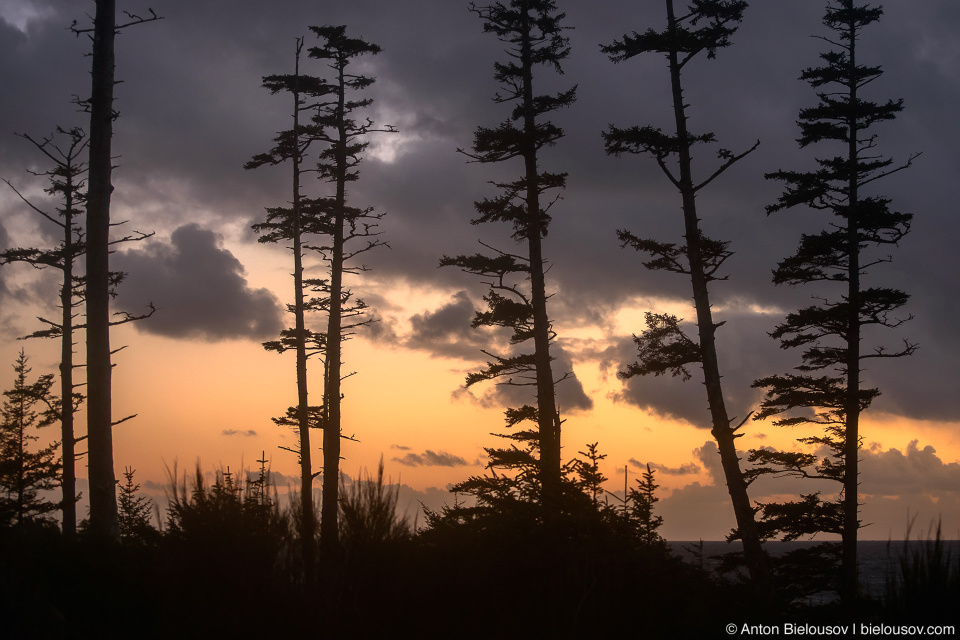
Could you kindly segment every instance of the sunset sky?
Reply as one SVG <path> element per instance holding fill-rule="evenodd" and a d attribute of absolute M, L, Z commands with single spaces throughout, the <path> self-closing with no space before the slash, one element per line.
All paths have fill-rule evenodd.
<path fill-rule="evenodd" d="M 114 416 L 139 415 L 114 431 L 117 475 L 128 465 L 152 495 L 162 496 L 167 467 L 253 468 L 264 450 L 281 485 L 296 484 L 295 435 L 270 421 L 296 402 L 293 356 L 265 352 L 260 345 L 293 321 L 283 308 L 293 297 L 289 250 L 259 243 L 250 226 L 289 197 L 289 167 L 243 170 L 245 161 L 271 147 L 275 132 L 290 127 L 289 98 L 261 89 L 261 76 L 292 72 L 294 43 L 311 25 L 346 24 L 349 34 L 380 45 L 384 52 L 357 65 L 378 80 L 367 92 L 374 122 L 395 125 L 401 133 L 373 137 L 349 202 L 385 213 L 382 237 L 392 246 L 364 256 L 372 270 L 350 283 L 380 320 L 345 345 L 344 414 L 344 472 L 353 477 L 383 457 L 388 475 L 402 483 L 404 504 L 442 505 L 448 484 L 484 471 L 484 446 L 496 446 L 504 407 L 531 401 L 511 388 L 461 386 L 501 338 L 468 326 L 485 290 L 477 280 L 452 268 L 437 269 L 439 256 L 476 252 L 479 240 L 513 251 L 507 226 L 470 226 L 474 201 L 496 194 L 487 181 L 519 177 L 520 162 L 491 167 L 469 164 L 456 148 L 469 148 L 476 126 L 497 126 L 509 109 L 494 102 L 493 62 L 504 58 L 501 45 L 461 1 L 442 0 L 121 1 L 118 8 L 140 13 L 151 6 L 165 20 L 125 30 L 118 38 L 113 219 L 155 236 L 114 253 L 112 265 L 129 273 L 115 304 L 135 313 L 152 301 L 159 309 L 152 318 L 114 331 L 113 346 L 130 345 L 114 357 Z M 654 54 L 614 65 L 598 49 L 629 32 L 664 26 L 662 2 L 556 0 L 566 16 L 572 50 L 561 77 L 543 69 L 535 79 L 542 93 L 578 86 L 578 102 L 554 117 L 567 136 L 542 154 L 542 168 L 570 174 L 544 245 L 551 317 L 557 332 L 555 371 L 576 374 L 558 386 L 565 460 L 598 441 L 612 492 L 649 462 L 660 470 L 662 530 L 667 539 L 720 539 L 734 524 L 699 379 L 617 379 L 616 372 L 636 357 L 630 334 L 642 331 L 645 310 L 693 318 L 689 281 L 675 274 L 646 272 L 636 253 L 618 248 L 616 229 L 675 243 L 683 234 L 679 196 L 649 157 L 606 157 L 600 135 L 609 124 L 672 127 L 666 60 Z M 887 1 L 883 19 L 865 30 L 859 59 L 886 72 L 867 88 L 867 99 L 905 98 L 900 118 L 876 127 L 879 151 L 900 161 L 922 151 L 912 168 L 871 185 L 899 210 L 915 213 L 913 229 L 888 263 L 873 268 L 866 284 L 901 288 L 912 295 L 905 312 L 914 318 L 895 332 L 868 334 L 863 345 L 919 343 L 915 356 L 895 361 L 868 361 L 863 380 L 883 392 L 862 420 L 863 539 L 899 538 L 915 515 L 915 533 L 942 515 L 946 537 L 960 537 L 960 318 L 957 192 L 959 182 L 960 6 L 955 0 Z M 764 172 L 812 167 L 813 158 L 836 150 L 797 148 L 797 110 L 816 104 L 814 90 L 797 78 L 825 49 L 822 2 L 757 2 L 749 8 L 732 47 L 691 63 L 684 75 L 692 129 L 715 132 L 721 147 L 739 152 L 760 139 L 761 147 L 700 194 L 699 207 L 706 234 L 733 242 L 727 280 L 712 287 L 721 362 L 730 415 L 745 416 L 761 398 L 749 385 L 756 377 L 789 371 L 800 359 L 766 336 L 787 312 L 808 304 L 814 288 L 773 287 L 770 269 L 794 250 L 801 234 L 825 227 L 826 216 L 801 209 L 766 216 L 782 185 L 763 179 Z M 14 132 L 42 138 L 57 127 L 88 126 L 70 98 L 89 94 L 89 41 L 68 31 L 71 21 L 88 22 L 95 3 L 72 0 L 0 0 L 0 176 L 45 207 L 44 182 L 24 170 L 46 170 L 46 160 Z M 17 350 L 25 348 L 35 375 L 56 371 L 57 344 L 16 341 L 56 311 L 56 274 L 16 265 L 0 268 L 0 386 L 10 389 Z M 55 231 L 0 183 L 0 248 L 55 245 Z M 750 422 L 739 447 L 792 447 L 803 433 Z M 810 482 L 760 480 L 750 489 L 760 502 L 816 490 Z M 702 178 L 716 169 L 715 150 L 703 147 L 694 162 Z M 318 401 L 322 366 L 311 365 L 313 398 Z M 302 72 L 322 76 L 327 68 L 306 59 Z M 309 196 L 327 193 L 319 182 L 304 188 Z"/>

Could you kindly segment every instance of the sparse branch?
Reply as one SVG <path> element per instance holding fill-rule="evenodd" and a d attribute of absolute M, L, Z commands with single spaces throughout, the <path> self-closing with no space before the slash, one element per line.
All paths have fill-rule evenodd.
<path fill-rule="evenodd" d="M 732 152 L 724 149 L 719 150 L 718 157 L 724 160 L 724 163 L 705 180 L 693 188 L 695 193 L 709 184 L 731 166 L 758 148 L 761 140 L 757 140 L 754 145 L 742 153 L 734 155 Z"/>
<path fill-rule="evenodd" d="M 128 18 L 128 22 L 121 24 L 115 24 L 114 29 L 115 33 L 119 33 L 122 29 L 141 24 L 161 20 L 165 17 L 157 15 L 152 8 L 148 8 L 149 16 L 143 16 L 127 11 L 123 11 L 124 15 Z M 94 27 L 84 28 L 78 28 L 78 20 L 73 20 L 69 29 L 76 36 L 93 33 L 95 29 Z M 93 22 L 93 17 L 88 14 L 85 15 Z"/>
<path fill-rule="evenodd" d="M 4 182 L 10 187 L 23 202 L 36 212 L 49 221 L 62 228 L 64 227 L 64 223 L 51 216 L 36 206 L 25 197 L 20 192 L 10 181 L 5 178 L 0 178 Z"/>

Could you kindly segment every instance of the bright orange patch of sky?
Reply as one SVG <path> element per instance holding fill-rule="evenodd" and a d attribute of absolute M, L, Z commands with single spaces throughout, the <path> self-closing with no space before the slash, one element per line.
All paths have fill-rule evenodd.
<path fill-rule="evenodd" d="M 191 472 L 197 458 L 205 468 L 255 469 L 262 451 L 275 471 L 291 476 L 298 475 L 297 456 L 278 447 L 297 447 L 294 433 L 270 421 L 295 402 L 294 356 L 266 352 L 254 341 L 177 340 L 142 333 L 127 325 L 114 330 L 113 346 L 130 345 L 115 356 L 114 419 L 135 413 L 138 417 L 115 427 L 115 461 L 118 478 L 126 465 L 137 469 L 138 482 L 166 483 L 166 468 L 177 464 L 181 472 Z M 501 431 L 503 407 L 485 407 L 469 399 L 452 397 L 470 366 L 457 360 L 432 357 L 427 353 L 358 337 L 345 344 L 345 370 L 359 372 L 344 383 L 344 434 L 356 436 L 357 442 L 344 442 L 342 471 L 353 477 L 362 469 L 374 470 L 382 455 L 389 476 L 420 491 L 462 480 L 483 470 L 483 447 L 501 444 L 489 433 Z M 611 398 L 621 383 L 593 361 L 575 360 L 576 372 L 595 408 L 564 416 L 564 459 L 571 459 L 589 443 L 598 441 L 609 490 L 623 489 L 623 469 L 630 459 L 676 467 L 696 461 L 693 451 L 711 439 L 709 430 L 652 416 Z M 863 421 L 864 444 L 904 450 L 911 439 L 933 445 L 944 462 L 960 460 L 960 434 L 950 425 L 868 414 Z M 283 255 L 248 246 L 234 250 L 245 262 L 251 287 L 268 286 L 284 301 L 288 277 Z M 400 318 L 436 308 L 450 298 L 450 292 L 423 291 L 395 285 L 385 294 Z M 26 347 L 35 375 L 55 371 L 58 358 L 55 341 L 0 344 L 0 358 L 11 364 L 19 347 Z M 799 432 L 751 423 L 739 443 L 741 450 L 764 445 L 792 449 Z M 408 453 L 423 454 L 427 451 L 461 457 L 467 466 L 408 466 L 396 461 Z M 658 478 L 666 495 L 693 482 L 709 486 L 711 478 L 701 466 L 701 472 L 676 475 L 661 473 Z M 642 314 L 641 302 L 612 319 L 616 334 L 628 333 Z M 606 340 L 612 327 L 578 327 L 569 331 L 579 339 Z M 311 388 L 319 395 L 322 367 L 318 361 L 310 367 Z M 688 383 L 691 402 L 706 405 L 696 378 Z M 314 441 L 314 467 L 320 471 L 319 432 Z M 31 325 L 26 307 L 18 312 L 17 324 Z M 631 485 L 641 471 L 630 465 Z"/>

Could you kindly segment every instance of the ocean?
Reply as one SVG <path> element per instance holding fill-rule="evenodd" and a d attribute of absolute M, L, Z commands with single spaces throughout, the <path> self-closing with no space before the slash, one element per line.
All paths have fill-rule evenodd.
<path fill-rule="evenodd" d="M 873 596 L 884 596 L 888 580 L 896 580 L 899 575 L 899 563 L 902 556 L 924 551 L 924 545 L 932 545 L 933 541 L 921 540 L 899 541 L 875 541 L 867 540 L 858 542 L 861 587 L 866 594 Z M 720 565 L 719 556 L 727 553 L 743 551 L 740 541 L 728 543 L 724 541 L 703 541 L 703 567 L 708 570 L 716 570 Z M 814 547 L 822 541 L 808 541 L 780 542 L 765 542 L 764 547 L 772 556 L 778 556 L 796 549 Z M 688 562 L 697 562 L 697 548 L 699 541 L 677 541 L 668 543 L 674 552 Z M 960 561 L 960 540 L 943 540 L 944 555 L 955 568 Z"/>

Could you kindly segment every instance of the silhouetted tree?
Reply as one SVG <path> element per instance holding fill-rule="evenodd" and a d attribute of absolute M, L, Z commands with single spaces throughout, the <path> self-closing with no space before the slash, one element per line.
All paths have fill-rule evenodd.
<path fill-rule="evenodd" d="M 550 218 L 548 211 L 556 199 L 546 201 L 545 192 L 565 187 L 566 174 L 541 171 L 538 165 L 541 148 L 555 144 L 563 135 L 563 130 L 541 116 L 574 103 L 577 88 L 553 95 L 536 95 L 533 84 L 535 66 L 545 65 L 562 74 L 561 63 L 570 52 L 562 23 L 565 16 L 551 0 L 513 0 L 506 5 L 498 2 L 482 8 L 470 3 L 470 10 L 484 21 L 483 29 L 507 44 L 508 63 L 496 62 L 494 75 L 502 90 L 493 98 L 496 103 L 514 105 L 509 117 L 496 128 L 477 127 L 471 152 L 462 152 L 477 163 L 498 163 L 516 158 L 523 161 L 523 175 L 514 182 L 493 182 L 501 191 L 500 195 L 474 204 L 479 215 L 471 224 L 499 221 L 513 224 L 513 239 L 526 245 L 522 256 L 493 249 L 495 255 L 442 257 L 441 266 L 453 265 L 483 278 L 490 291 L 484 298 L 489 311 L 478 312 L 472 325 L 503 327 L 512 329 L 511 344 L 516 345 L 533 340 L 533 352 L 509 356 L 485 352 L 492 360 L 485 369 L 467 376 L 467 386 L 483 380 L 506 379 L 501 384 L 531 385 L 536 387 L 536 408 L 530 408 L 537 423 L 543 505 L 548 513 L 558 513 L 561 488 L 561 435 L 549 346 L 555 335 L 548 317 L 542 239 L 547 233 Z M 516 281 L 529 278 L 529 287 Z"/>
<path fill-rule="evenodd" d="M 55 489 L 59 484 L 60 465 L 56 459 L 59 442 L 32 451 L 32 446 L 39 438 L 34 431 L 57 422 L 60 412 L 59 399 L 52 395 L 53 376 L 47 373 L 31 383 L 26 379 L 31 370 L 27 365 L 28 360 L 22 349 L 14 365 L 15 377 L 13 387 L 3 393 L 5 397 L 0 414 L 0 489 L 0 525 L 15 526 L 31 521 L 48 521 L 47 514 L 59 509 L 59 504 L 43 499 L 38 492 Z"/>
<path fill-rule="evenodd" d="M 488 473 L 470 477 L 450 488 L 453 493 L 473 496 L 475 504 L 458 504 L 444 508 L 439 512 L 426 511 L 427 524 L 432 528 L 439 529 L 465 526 L 469 531 L 501 537 L 511 531 L 528 534 L 542 524 L 543 514 L 539 506 L 542 501 L 542 469 L 538 452 L 540 436 L 537 428 L 517 428 L 528 421 L 536 424 L 536 408 L 525 406 L 519 409 L 506 409 L 505 424 L 509 433 L 493 434 L 510 442 L 509 446 L 483 448 L 489 459 L 487 465 Z M 568 477 L 570 469 L 563 469 L 561 476 L 562 486 L 580 494 L 580 488 Z"/>
<path fill-rule="evenodd" d="M 685 242 L 679 244 L 641 238 L 625 230 L 617 231 L 621 242 L 652 257 L 644 264 L 647 268 L 684 274 L 690 276 L 697 320 L 698 340 L 688 337 L 674 315 L 647 313 L 647 330 L 634 338 L 639 350 L 639 360 L 618 375 L 624 379 L 639 375 L 680 375 L 687 381 L 690 377 L 686 365 L 701 364 L 712 425 L 737 523 L 737 533 L 743 542 L 751 578 L 759 591 L 766 592 L 770 583 L 768 562 L 760 542 L 745 479 L 740 467 L 735 443 L 736 431 L 744 422 L 734 428 L 725 406 L 715 334 L 721 323 L 714 322 L 708 284 L 722 277 L 716 273 L 731 254 L 728 242 L 711 239 L 702 232 L 696 198 L 698 193 L 739 160 L 755 149 L 759 142 L 739 155 L 722 148 L 717 152 L 721 164 L 699 183 L 693 176 L 692 147 L 716 141 L 713 133 L 695 134 L 690 132 L 681 76 L 686 65 L 702 52 L 711 60 L 718 49 L 729 45 L 748 3 L 738 0 L 702 0 L 691 3 L 685 14 L 676 15 L 673 0 L 666 0 L 667 25 L 663 31 L 648 30 L 641 34 L 635 33 L 600 49 L 617 63 L 648 52 L 664 53 L 668 61 L 673 102 L 674 132 L 669 134 L 651 126 L 623 129 L 612 126 L 603 134 L 607 154 L 619 155 L 627 153 L 652 155 L 666 176 L 681 194 Z M 669 165 L 675 159 L 676 169 Z"/>
<path fill-rule="evenodd" d="M 151 523 L 151 517 L 154 510 L 154 505 L 152 500 L 146 496 L 139 494 L 140 484 L 134 482 L 135 470 L 130 467 L 125 467 L 124 472 L 125 483 L 119 484 L 118 503 L 118 522 L 122 541 L 142 544 L 156 539 L 158 533 Z"/>
<path fill-rule="evenodd" d="M 273 94 L 283 91 L 292 95 L 292 129 L 281 131 L 275 139 L 276 146 L 267 153 L 259 154 L 244 165 L 246 170 L 267 164 L 274 165 L 289 161 L 292 169 L 292 197 L 289 207 L 268 208 L 267 221 L 252 226 L 260 235 L 259 242 L 290 242 L 293 258 L 294 303 L 287 308 L 294 316 L 296 326 L 283 332 L 280 340 L 264 343 L 265 348 L 281 352 L 292 348 L 296 355 L 297 404 L 292 410 L 293 415 L 280 419 L 285 424 L 292 416 L 299 443 L 297 450 L 301 472 L 299 532 L 305 572 L 308 577 L 313 574 L 316 523 L 314 518 L 312 453 L 310 442 L 310 428 L 323 426 L 311 414 L 320 410 L 309 406 L 307 375 L 307 357 L 325 351 L 325 336 L 306 329 L 305 311 L 318 305 L 306 299 L 303 261 L 305 236 L 322 232 L 316 214 L 316 203 L 302 194 L 301 183 L 306 158 L 311 144 L 319 140 L 320 128 L 309 121 L 310 114 L 315 113 L 319 105 L 318 101 L 335 89 L 324 80 L 300 73 L 300 60 L 304 42 L 303 37 L 296 39 L 294 74 L 263 77 L 263 86 Z"/>
<path fill-rule="evenodd" d="M 599 506 L 599 497 L 604 491 L 602 484 L 609 479 L 600 471 L 600 461 L 606 458 L 608 455 L 599 453 L 598 448 L 598 442 L 586 445 L 586 451 L 580 451 L 579 454 L 584 457 L 580 459 L 579 463 L 578 474 L 584 490 L 591 498 L 595 506 Z"/>
<path fill-rule="evenodd" d="M 655 494 L 660 485 L 656 483 L 655 473 L 648 463 L 641 479 L 637 480 L 638 486 L 630 491 L 629 497 L 633 504 L 631 508 L 632 515 L 636 524 L 639 541 L 647 546 L 664 545 L 665 541 L 657 531 L 663 522 L 663 517 L 654 514 L 654 504 L 660 500 Z"/>
<path fill-rule="evenodd" d="M 59 297 L 60 319 L 56 322 L 43 317 L 37 318 L 46 327 L 23 337 L 59 339 L 61 348 L 60 377 L 60 396 L 72 399 L 60 416 L 61 430 L 63 477 L 62 521 L 64 534 L 70 537 L 76 534 L 76 460 L 81 454 L 76 453 L 76 446 L 87 437 L 76 437 L 74 416 L 83 400 L 83 395 L 74 391 L 83 384 L 75 382 L 74 369 L 83 366 L 74 362 L 75 333 L 86 328 L 86 324 L 76 320 L 85 299 L 86 279 L 81 270 L 81 258 L 85 255 L 86 245 L 80 219 L 82 207 L 86 199 L 85 178 L 88 164 L 80 159 L 89 144 L 85 134 L 79 127 L 68 130 L 57 127 L 57 133 L 68 138 L 68 145 L 58 145 L 53 136 L 37 140 L 26 134 L 17 134 L 30 142 L 54 164 L 50 169 L 39 173 L 30 171 L 33 175 L 46 177 L 49 182 L 46 193 L 59 199 L 57 214 L 49 213 L 27 198 L 9 180 L 4 180 L 30 209 L 59 228 L 62 241 L 54 248 L 19 247 L 0 252 L 0 265 L 22 262 L 37 268 L 53 267 L 61 272 Z M 114 313 L 111 327 L 151 316 L 155 308 L 150 304 L 148 313 L 137 315 L 122 311 Z M 154 234 L 135 232 L 129 235 L 111 240 L 109 246 L 144 240 Z M 111 297 L 126 274 L 111 271 L 109 284 Z"/>
<path fill-rule="evenodd" d="M 598 452 L 596 443 L 587 445 L 580 458 L 575 458 L 562 465 L 558 512 L 548 519 L 541 507 L 543 490 L 539 450 L 540 437 L 534 408 L 527 406 L 504 411 L 507 433 L 491 434 L 510 442 L 506 447 L 484 447 L 487 458 L 487 473 L 472 476 L 450 488 L 454 495 L 470 495 L 475 502 L 457 503 L 437 511 L 425 510 L 428 527 L 440 530 L 463 528 L 469 535 L 480 534 L 504 541 L 514 535 L 532 541 L 546 534 L 550 537 L 545 544 L 542 539 L 536 544 L 544 549 L 566 538 L 589 537 L 589 532 L 616 535 L 623 531 L 624 514 L 599 499 L 606 478 L 600 470 L 598 462 L 607 456 Z"/>
<path fill-rule="evenodd" d="M 83 229 L 78 220 L 85 197 L 85 181 L 86 163 L 79 159 L 88 142 L 83 131 L 77 128 L 66 131 L 58 127 L 57 132 L 70 137 L 69 147 L 60 148 L 51 137 L 38 141 L 25 134 L 19 134 L 29 141 L 55 163 L 54 167 L 39 174 L 48 177 L 50 185 L 45 192 L 61 198 L 61 206 L 57 207 L 60 219 L 48 213 L 23 196 L 9 181 L 4 180 L 32 210 L 59 227 L 63 241 L 53 249 L 15 248 L 0 253 L 0 265 L 18 262 L 30 264 L 36 268 L 52 267 L 61 271 L 59 298 L 61 317 L 59 322 L 42 317 L 37 319 L 47 327 L 23 337 L 59 339 L 61 348 L 60 375 L 61 398 L 70 398 L 70 403 L 61 406 L 62 410 L 58 417 L 61 424 L 62 463 L 62 525 L 64 534 L 69 537 L 76 535 L 76 503 L 79 498 L 76 488 L 76 460 L 84 454 L 76 452 L 76 445 L 87 438 L 76 434 L 74 415 L 85 397 L 74 390 L 84 385 L 75 382 L 74 369 L 84 366 L 74 361 L 75 332 L 86 328 L 87 324 L 76 322 L 77 310 L 85 302 L 86 278 L 80 272 L 79 264 L 86 251 Z M 151 303 L 147 314 L 135 315 L 125 311 L 115 312 L 109 327 L 149 317 L 156 310 Z M 152 233 L 137 232 L 109 242 L 111 246 L 132 241 L 139 241 L 151 237 Z M 126 275 L 122 272 L 110 272 L 110 296 Z M 127 416 L 114 425 L 134 417 Z"/>
<path fill-rule="evenodd" d="M 190 547 L 190 556 L 202 564 L 205 554 L 212 567 L 234 562 L 249 552 L 253 557 L 244 558 L 250 566 L 260 563 L 266 565 L 274 563 L 282 545 L 286 529 L 286 520 L 274 496 L 262 491 L 263 486 L 269 484 L 269 474 L 258 483 L 234 479 L 234 474 L 228 469 L 215 471 L 213 484 L 208 486 L 198 463 L 190 487 L 187 483 L 186 474 L 181 478 L 176 477 L 176 467 L 170 474 L 170 503 L 167 509 L 167 537 Z"/>
<path fill-rule="evenodd" d="M 74 416 L 82 400 L 82 395 L 74 391 L 79 385 L 74 382 L 74 339 L 76 308 L 83 302 L 83 278 L 78 273 L 77 261 L 85 252 L 82 228 L 78 221 L 85 198 L 85 183 L 86 163 L 80 159 L 89 144 L 85 134 L 79 127 L 68 130 L 57 127 L 57 133 L 67 137 L 67 143 L 59 146 L 51 136 L 38 141 L 27 134 L 20 134 L 53 162 L 53 167 L 39 174 L 47 178 L 50 183 L 45 192 L 59 199 L 58 216 L 52 215 L 30 202 L 9 181 L 4 180 L 30 208 L 60 229 L 62 242 L 53 249 L 23 248 L 11 249 L 0 253 L 0 265 L 13 262 L 25 262 L 39 268 L 52 267 L 62 272 L 59 301 L 61 312 L 59 322 L 38 318 L 47 328 L 35 332 L 26 337 L 59 338 L 61 343 L 60 380 L 60 398 L 71 398 L 59 416 L 61 427 L 62 500 L 61 504 L 63 533 L 70 538 L 76 533 L 76 502 L 78 498 L 76 487 L 76 445 L 85 438 L 75 436 Z"/>
<path fill-rule="evenodd" d="M 315 247 L 329 262 L 329 280 L 314 280 L 313 285 L 327 296 L 328 325 L 326 334 L 325 379 L 323 410 L 323 474 L 321 516 L 321 548 L 325 553 L 336 549 L 338 541 L 338 488 L 342 429 L 341 420 L 342 380 L 347 376 L 342 373 L 342 343 L 352 328 L 364 324 L 364 320 L 346 321 L 344 317 L 361 315 L 365 306 L 359 300 L 350 305 L 351 291 L 344 285 L 344 275 L 356 275 L 367 267 L 351 263 L 358 255 L 385 244 L 379 237 L 378 222 L 383 216 L 370 208 L 357 208 L 347 204 L 347 184 L 358 179 L 361 156 L 368 144 L 364 138 L 372 132 L 395 132 L 394 127 L 375 128 L 370 118 L 357 119 L 357 113 L 372 104 L 372 99 L 354 99 L 353 95 L 373 85 L 374 78 L 348 71 L 350 65 L 358 56 L 379 54 L 380 46 L 346 36 L 346 26 L 310 27 L 320 41 L 320 45 L 309 49 L 309 57 L 325 61 L 333 73 L 329 83 L 332 89 L 319 103 L 313 122 L 319 130 L 317 137 L 327 145 L 319 154 L 318 170 L 320 179 L 333 186 L 334 195 L 318 199 L 317 206 L 322 217 L 326 239 Z"/>
<path fill-rule="evenodd" d="M 77 34 L 92 33 L 91 95 L 85 103 L 90 112 L 90 130 L 86 229 L 87 251 L 86 255 L 87 375 L 88 470 L 90 493 L 90 524 L 92 532 L 103 537 L 119 539 L 116 492 L 116 479 L 113 466 L 112 413 L 110 326 L 110 203 L 112 191 L 112 139 L 113 121 L 117 115 L 113 108 L 115 67 L 114 43 L 116 32 L 125 27 L 160 18 L 151 10 L 148 19 L 128 13 L 129 22 L 116 24 L 116 0 L 96 0 L 94 26 L 90 29 L 78 29 L 75 20 L 72 29 Z"/>
<path fill-rule="evenodd" d="M 873 125 L 893 119 L 902 109 L 902 99 L 878 103 L 863 98 L 862 89 L 882 75 L 882 68 L 863 65 L 857 58 L 861 29 L 880 19 L 883 9 L 846 0 L 828 3 L 823 22 L 836 36 L 820 38 L 836 48 L 820 56 L 826 65 L 804 70 L 800 77 L 818 90 L 819 104 L 799 111 L 800 148 L 817 143 L 834 143 L 839 155 L 818 158 L 816 171 L 777 171 L 766 176 L 786 183 L 785 193 L 766 210 L 771 213 L 801 205 L 833 215 L 827 229 L 815 235 L 802 235 L 796 254 L 781 261 L 773 274 L 774 284 L 838 283 L 843 289 L 838 295 L 816 294 L 817 304 L 792 312 L 771 334 L 785 348 L 804 348 L 799 373 L 770 376 L 757 380 L 753 385 L 767 390 L 758 419 L 790 413 L 774 422 L 782 426 L 817 425 L 824 429 L 823 435 L 800 438 L 800 442 L 825 448 L 830 454 L 822 459 L 811 453 L 752 451 L 751 460 L 764 466 L 756 472 L 834 479 L 843 485 L 836 502 L 827 503 L 816 494 L 804 495 L 802 501 L 788 505 L 765 505 L 763 514 L 781 530 L 809 533 L 824 530 L 842 535 L 842 597 L 848 601 L 858 593 L 857 542 L 859 523 L 858 458 L 860 445 L 859 416 L 879 394 L 879 389 L 862 387 L 863 360 L 911 355 L 917 347 L 908 341 L 893 351 L 881 345 L 870 351 L 861 346 L 870 327 L 896 328 L 906 320 L 893 314 L 908 301 L 908 294 L 893 288 L 866 286 L 864 280 L 869 268 L 891 260 L 869 250 L 897 244 L 909 231 L 913 214 L 891 211 L 889 198 L 865 194 L 865 186 L 910 165 L 915 155 L 899 166 L 876 152 L 876 133 L 867 133 Z"/>

